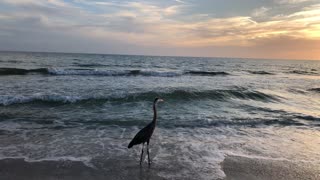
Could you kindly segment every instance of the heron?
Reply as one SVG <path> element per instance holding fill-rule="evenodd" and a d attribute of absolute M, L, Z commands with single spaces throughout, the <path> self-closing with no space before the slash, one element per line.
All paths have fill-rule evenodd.
<path fill-rule="evenodd" d="M 153 110 L 154 114 L 152 122 L 139 131 L 131 141 L 128 146 L 129 149 L 135 145 L 142 144 L 142 149 L 140 157 L 140 165 L 142 164 L 142 160 L 144 151 L 144 144 L 147 143 L 147 148 L 148 162 L 149 166 L 151 163 L 149 153 L 149 145 L 150 139 L 153 133 L 156 126 L 157 116 L 157 103 L 163 101 L 163 99 L 157 98 L 156 97 L 153 103 Z"/>

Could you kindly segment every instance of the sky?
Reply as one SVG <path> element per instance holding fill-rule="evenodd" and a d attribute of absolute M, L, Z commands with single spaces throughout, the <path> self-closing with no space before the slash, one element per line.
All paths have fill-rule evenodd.
<path fill-rule="evenodd" d="M 109 1 L 103 0 L 0 0 L 0 50 L 21 51 L 99 53 L 112 54 L 128 54 L 174 56 L 232 57 L 249 58 L 294 59 L 320 59 L 320 0 L 150 0 L 146 1 L 140 0 L 133 1 L 113 0 Z"/>

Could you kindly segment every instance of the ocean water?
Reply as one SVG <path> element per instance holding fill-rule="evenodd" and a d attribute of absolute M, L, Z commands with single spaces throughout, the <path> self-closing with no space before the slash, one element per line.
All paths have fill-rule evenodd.
<path fill-rule="evenodd" d="M 43 53 L 0 52 L 0 158 L 24 158 L 27 162 L 52 161 L 80 161 L 90 168 L 107 171 L 114 165 L 105 163 L 116 159 L 120 169 L 129 171 L 139 167 L 140 146 L 136 146 L 132 149 L 127 149 L 127 145 L 137 132 L 152 120 L 152 103 L 155 97 L 161 97 L 166 101 L 158 104 L 158 123 L 150 144 L 153 173 L 158 177 L 170 179 L 217 179 L 226 177 L 221 165 L 226 156 L 241 156 L 251 158 L 282 160 L 320 164 L 320 61 L 305 61 L 215 58 L 169 57 L 118 55 Z M 128 160 L 132 161 L 129 168 L 126 164 Z"/>

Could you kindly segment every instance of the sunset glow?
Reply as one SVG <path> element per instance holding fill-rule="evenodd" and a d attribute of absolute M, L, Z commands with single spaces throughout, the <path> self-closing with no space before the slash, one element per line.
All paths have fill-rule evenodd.
<path fill-rule="evenodd" d="M 219 0 L 184 1 L 180 0 L 148 1 L 124 1 L 54 0 L 41 1 L 35 0 L 5 0 L 0 2 L 0 50 L 54 51 L 109 53 L 132 54 L 163 55 L 203 56 L 275 58 L 296 59 L 320 59 L 320 15 L 320 5 L 318 0 L 287 0 L 263 2 L 246 0 L 237 2 L 228 0 L 223 5 Z"/>

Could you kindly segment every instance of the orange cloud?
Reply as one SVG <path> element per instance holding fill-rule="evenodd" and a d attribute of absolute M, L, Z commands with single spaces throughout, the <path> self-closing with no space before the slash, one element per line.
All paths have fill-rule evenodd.
<path fill-rule="evenodd" d="M 40 3 L 34 0 L 15 0 L 11 1 L 5 0 L 5 2 L 13 4 L 25 4 L 31 2 L 40 9 L 38 13 L 36 10 L 28 13 L 20 12 L 0 14 L 1 21 L 8 21 L 11 26 L 15 20 L 18 24 L 24 19 L 28 18 L 34 21 L 38 18 L 39 28 L 49 29 L 55 33 L 71 34 L 74 36 L 85 37 L 98 41 L 102 40 L 106 41 L 109 40 L 116 41 L 131 45 L 164 48 L 168 47 L 174 49 L 195 49 L 189 53 L 201 52 L 205 55 L 215 55 L 210 53 L 210 48 L 221 49 L 225 52 L 228 48 L 238 53 L 234 55 L 243 56 L 242 52 L 249 48 L 255 52 L 247 52 L 247 56 L 266 57 L 266 55 L 270 57 L 293 58 L 302 57 L 314 59 L 320 58 L 317 54 L 316 49 L 319 49 L 320 33 L 320 4 L 311 5 L 289 14 L 281 14 L 269 16 L 274 10 L 269 7 L 262 7 L 251 11 L 251 16 L 236 16 L 232 17 L 216 18 L 206 14 L 196 14 L 184 15 L 185 17 L 176 18 L 177 15 L 181 15 L 185 9 L 190 7 L 190 4 L 181 3 L 165 7 L 162 7 L 141 2 L 129 2 L 121 4 L 117 4 L 113 2 L 98 2 L 84 1 L 89 5 L 98 5 L 102 7 L 114 7 L 113 12 L 109 12 L 97 14 L 83 9 L 76 9 L 63 1 L 57 0 L 51 0 Z M 53 16 L 50 14 L 43 14 L 45 10 L 51 9 L 52 6 L 61 8 L 60 14 Z M 285 3 L 298 3 L 298 1 L 288 1 Z M 65 18 L 67 16 L 72 18 Z"/>

